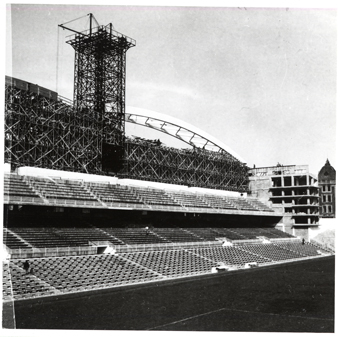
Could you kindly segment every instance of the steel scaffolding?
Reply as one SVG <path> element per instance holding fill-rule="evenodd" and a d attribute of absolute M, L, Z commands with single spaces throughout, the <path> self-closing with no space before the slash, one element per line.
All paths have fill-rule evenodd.
<path fill-rule="evenodd" d="M 101 124 L 101 131 L 103 135 L 103 139 L 106 143 L 123 146 L 123 139 L 125 131 L 125 84 L 126 62 L 126 51 L 135 45 L 135 41 L 117 32 L 112 29 L 112 23 L 107 26 L 99 26 L 83 33 L 79 32 L 71 39 L 67 43 L 71 45 L 75 50 L 74 83 L 74 103 L 75 112 L 86 119 L 95 120 Z"/>
<path fill-rule="evenodd" d="M 232 158 L 230 154 L 210 151 L 198 148 L 190 149 L 178 149 L 155 145 L 155 143 L 141 142 L 136 142 L 130 138 L 125 141 L 125 148 L 124 169 L 117 175 L 123 178 L 137 179 L 155 181 L 166 183 L 216 189 L 221 189 L 233 191 L 244 192 L 248 191 L 248 167 L 244 164 L 237 160 Z"/>
<path fill-rule="evenodd" d="M 87 118 L 74 112 L 73 106 L 57 97 L 56 93 L 20 80 L 6 77 L 5 94 L 5 162 L 10 163 L 13 169 L 20 166 L 31 166 L 70 171 L 98 173 L 101 169 L 100 154 L 97 150 L 101 145 L 102 140 L 101 123 L 94 118 Z"/>
<path fill-rule="evenodd" d="M 243 192 L 248 188 L 248 169 L 245 164 L 215 143 L 201 135 L 184 127 L 148 117 L 143 123 L 168 134 L 175 128 L 175 136 L 193 146 L 192 150 L 177 149 L 166 147 L 156 143 L 134 141 L 125 137 L 125 122 L 141 123 L 131 114 L 125 117 L 125 85 L 126 51 L 135 45 L 135 41 L 113 30 L 112 25 L 92 27 L 92 15 L 90 15 L 90 30 L 83 32 L 78 32 L 61 25 L 59 26 L 75 33 L 67 42 L 75 49 L 74 86 L 74 102 L 67 102 L 52 91 L 15 78 L 6 77 L 5 94 L 5 162 L 10 163 L 13 169 L 20 166 L 29 166 L 104 175 L 116 175 L 120 177 L 156 181 L 160 182 Z M 219 152 L 208 150 L 209 147 L 218 149 Z M 195 146 L 202 142 L 202 148 Z M 160 123 L 160 128 L 153 123 Z"/>

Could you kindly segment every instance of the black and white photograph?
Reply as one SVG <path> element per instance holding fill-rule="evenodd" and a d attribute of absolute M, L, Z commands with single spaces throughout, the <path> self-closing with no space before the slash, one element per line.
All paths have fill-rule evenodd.
<path fill-rule="evenodd" d="M 2 336 L 31 336 L 66 333 L 92 336 L 98 333 L 205 333 L 216 332 L 239 333 L 335 333 L 335 242 L 336 215 L 337 47 L 338 7 L 332 2 L 311 2 L 308 7 L 288 2 L 266 5 L 219 2 L 122 4 L 113 2 L 29 3 L 3 3 L 3 102 L 3 166 L 1 184 L 3 202 L 2 259 Z"/>

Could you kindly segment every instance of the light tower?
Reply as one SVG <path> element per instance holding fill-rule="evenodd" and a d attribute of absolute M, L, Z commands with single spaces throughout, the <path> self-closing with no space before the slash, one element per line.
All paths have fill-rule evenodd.
<path fill-rule="evenodd" d="M 76 138 L 77 146 L 89 147 L 88 153 L 97 152 L 96 156 L 101 162 L 101 171 L 118 172 L 123 158 L 123 146 L 125 130 L 125 87 L 126 65 L 126 51 L 136 45 L 134 40 L 114 30 L 111 23 L 105 26 L 98 25 L 93 28 L 93 22 L 97 20 L 90 13 L 90 28 L 84 32 L 80 32 L 67 27 L 63 24 L 58 26 L 76 33 L 67 42 L 75 49 L 74 80 L 74 106 L 76 118 L 74 122 L 85 126 L 91 124 L 98 126 L 93 128 L 94 134 L 80 133 Z"/>

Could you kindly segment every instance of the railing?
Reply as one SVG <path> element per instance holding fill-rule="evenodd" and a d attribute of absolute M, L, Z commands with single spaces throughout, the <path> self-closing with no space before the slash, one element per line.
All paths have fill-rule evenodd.
<path fill-rule="evenodd" d="M 163 250 L 180 249 L 201 248 L 207 246 L 221 246 L 223 242 L 217 241 L 205 241 L 203 242 L 189 242 L 169 243 L 147 244 L 125 245 L 114 246 L 117 253 L 139 252 Z"/>
<path fill-rule="evenodd" d="M 82 206 L 101 207 L 105 207 L 97 200 L 90 201 L 88 200 L 81 200 L 71 199 L 69 200 L 65 199 L 47 198 L 47 199 L 50 205 L 51 204 L 61 206 L 63 205 L 68 206 L 74 205 L 78 206 Z"/>
<path fill-rule="evenodd" d="M 43 203 L 44 201 L 43 199 L 37 196 L 38 197 L 26 197 L 10 195 L 4 195 L 4 201 L 5 203 L 11 201 L 9 202 L 27 203 L 31 203 L 33 204 L 38 202 L 39 203 Z"/>
<path fill-rule="evenodd" d="M 70 256 L 97 254 L 97 247 L 84 246 L 84 247 L 79 246 L 77 247 L 66 247 L 44 248 L 29 248 L 21 249 L 23 248 L 15 249 L 7 249 L 7 251 L 10 255 L 12 259 L 27 258 L 51 257 L 64 256 Z"/>

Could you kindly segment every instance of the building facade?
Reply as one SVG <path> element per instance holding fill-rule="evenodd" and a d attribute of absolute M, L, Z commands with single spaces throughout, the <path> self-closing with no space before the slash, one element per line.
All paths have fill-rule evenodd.
<path fill-rule="evenodd" d="M 318 177 L 318 182 L 320 198 L 319 205 L 319 211 L 320 217 L 325 218 L 335 218 L 336 214 L 336 199 L 335 201 L 336 195 L 336 171 L 330 163 L 328 159 L 325 164 L 319 172 Z"/>
<path fill-rule="evenodd" d="M 249 187 L 251 195 L 256 197 L 278 211 L 285 213 L 277 228 L 296 236 L 310 240 L 310 231 L 319 227 L 319 190 L 316 176 L 310 173 L 307 165 L 292 165 L 286 166 L 277 164 L 278 166 L 249 169 L 250 181 Z"/>

